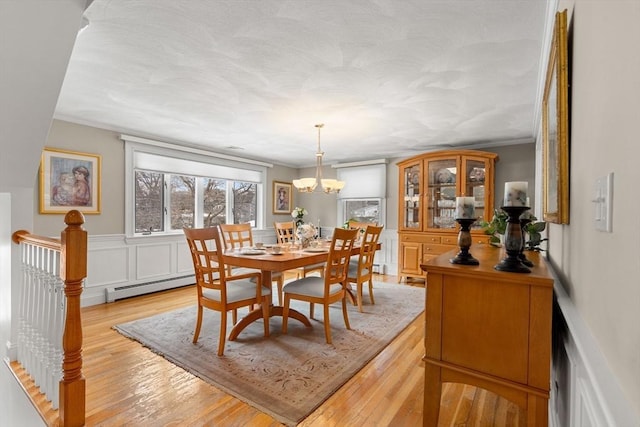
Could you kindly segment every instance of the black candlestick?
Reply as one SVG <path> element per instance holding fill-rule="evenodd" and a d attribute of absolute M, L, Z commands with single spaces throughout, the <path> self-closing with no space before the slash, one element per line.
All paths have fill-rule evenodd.
<path fill-rule="evenodd" d="M 533 262 L 529 260 L 526 256 L 524 252 L 525 246 L 525 226 L 533 221 L 529 218 L 524 215 L 519 218 L 522 234 L 522 247 L 519 254 L 519 257 L 521 261 L 525 266 L 530 267 L 534 266 Z"/>
<path fill-rule="evenodd" d="M 523 245 L 522 228 L 520 224 L 520 215 L 530 207 L 520 206 L 504 206 L 500 208 L 507 213 L 508 217 L 505 235 L 505 247 L 507 255 L 501 262 L 493 267 L 497 270 L 506 272 L 527 273 L 532 272 L 529 268 L 523 264 L 519 256 Z"/>
<path fill-rule="evenodd" d="M 450 259 L 450 263 L 454 264 L 471 265 L 479 265 L 479 261 L 468 252 L 472 242 L 470 231 L 470 226 L 477 220 L 473 218 L 456 218 L 455 220 L 460 224 L 461 228 L 458 235 L 458 244 L 460 248 L 460 252 L 454 258 Z"/>

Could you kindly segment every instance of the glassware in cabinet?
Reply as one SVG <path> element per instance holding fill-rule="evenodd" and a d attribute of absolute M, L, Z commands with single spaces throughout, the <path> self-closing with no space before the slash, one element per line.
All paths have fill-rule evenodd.
<path fill-rule="evenodd" d="M 401 223 L 405 229 L 413 229 L 420 230 L 421 226 L 420 222 L 421 212 L 420 203 L 421 205 L 421 163 L 405 166 L 402 173 L 403 179 L 401 184 L 403 187 L 403 208 L 400 213 L 401 215 Z"/>
<path fill-rule="evenodd" d="M 455 200 L 458 193 L 458 167 L 456 158 L 449 158 L 447 159 L 436 159 L 427 161 L 427 175 L 428 179 L 427 186 L 428 190 L 427 197 L 426 228 L 433 229 L 451 229 L 456 227 L 455 216 Z"/>

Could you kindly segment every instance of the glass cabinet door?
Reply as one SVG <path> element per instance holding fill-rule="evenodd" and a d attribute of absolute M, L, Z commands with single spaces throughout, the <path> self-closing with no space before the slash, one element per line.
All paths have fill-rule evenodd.
<path fill-rule="evenodd" d="M 487 170 L 487 164 L 485 160 L 481 159 L 476 159 L 464 157 L 463 162 L 465 172 L 464 181 L 462 184 L 462 196 L 474 196 L 475 216 L 481 220 L 487 218 L 491 213 L 491 207 L 486 205 L 486 195 L 485 174 Z M 477 227 L 477 223 L 472 227 Z"/>
<path fill-rule="evenodd" d="M 404 229 L 421 230 L 420 217 L 421 217 L 420 204 L 422 191 L 421 184 L 421 162 L 413 164 L 405 166 L 402 170 L 402 196 L 404 197 L 403 208 L 400 213 L 401 217 L 400 220 Z"/>
<path fill-rule="evenodd" d="M 457 158 L 451 158 L 447 159 L 435 159 L 427 162 L 427 193 L 425 202 L 426 214 L 426 228 L 433 229 L 451 229 L 456 228 L 455 214 L 455 204 L 457 193 L 459 165 L 457 163 Z"/>

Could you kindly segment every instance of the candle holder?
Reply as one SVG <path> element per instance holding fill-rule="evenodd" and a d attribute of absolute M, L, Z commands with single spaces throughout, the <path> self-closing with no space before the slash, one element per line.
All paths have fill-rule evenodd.
<path fill-rule="evenodd" d="M 520 223 L 520 215 L 530 208 L 523 206 L 504 206 L 500 208 L 508 215 L 507 225 L 505 235 L 505 247 L 507 255 L 501 262 L 493 267 L 499 271 L 521 273 L 530 273 L 531 271 L 527 266 L 523 264 L 519 256 L 523 247 L 523 234 L 522 227 Z"/>
<path fill-rule="evenodd" d="M 519 220 L 522 232 L 522 247 L 519 254 L 519 258 L 524 265 L 528 267 L 532 267 L 534 266 L 533 262 L 529 260 L 526 256 L 524 252 L 525 246 L 525 226 L 533 221 L 527 217 L 521 217 Z"/>
<path fill-rule="evenodd" d="M 470 226 L 477 220 L 474 218 L 457 218 L 455 219 L 461 226 L 458 236 L 458 244 L 460 248 L 460 252 L 453 258 L 449 260 L 451 264 L 472 265 L 479 265 L 479 261 L 468 252 L 472 242 L 470 231 Z"/>

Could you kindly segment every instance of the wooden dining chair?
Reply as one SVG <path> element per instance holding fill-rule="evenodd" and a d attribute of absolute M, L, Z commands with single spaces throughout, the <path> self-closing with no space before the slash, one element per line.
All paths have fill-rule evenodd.
<path fill-rule="evenodd" d="M 375 304 L 373 292 L 373 263 L 378 243 L 383 227 L 384 226 L 374 226 L 370 225 L 366 227 L 361 243 L 360 252 L 356 259 L 352 257 L 349 263 L 347 274 L 347 283 L 356 283 L 356 301 L 359 311 L 362 312 L 363 290 L 363 284 L 368 281 L 369 296 L 371 304 Z"/>
<path fill-rule="evenodd" d="M 193 343 L 198 341 L 201 328 L 204 307 L 219 312 L 221 316 L 218 349 L 217 356 L 222 356 L 224 351 L 227 323 L 227 312 L 246 306 L 261 304 L 264 324 L 264 336 L 269 337 L 269 310 L 271 289 L 262 285 L 262 274 L 258 271 L 252 271 L 234 275 L 228 274 L 226 269 L 223 244 L 218 227 L 192 229 L 185 228 L 184 232 L 192 257 L 195 272 L 197 293 L 197 317 Z"/>
<path fill-rule="evenodd" d="M 343 318 L 346 328 L 350 329 L 347 310 L 346 297 L 346 278 L 348 265 L 352 248 L 353 248 L 358 230 L 351 230 L 336 228 L 334 232 L 325 267 L 324 277 L 309 276 L 284 284 L 284 299 L 282 333 L 287 333 L 288 317 L 291 299 L 306 301 L 312 304 L 322 304 L 324 309 L 324 323 L 325 337 L 328 344 L 332 344 L 329 316 L 329 308 L 330 304 L 340 301 L 342 305 Z"/>
<path fill-rule="evenodd" d="M 364 232 L 368 226 L 377 226 L 377 222 L 360 222 L 352 220 L 348 220 L 348 227 L 351 229 L 356 229 L 360 230 L 361 233 L 365 233 Z"/>
<path fill-rule="evenodd" d="M 274 222 L 274 227 L 276 235 L 276 240 L 278 244 L 291 243 L 295 241 L 294 223 L 292 220 L 288 222 Z M 291 271 L 294 271 L 296 275 L 296 279 L 300 279 L 302 277 L 306 277 L 309 273 L 318 272 L 321 278 L 324 274 L 325 263 L 318 263 L 307 266 L 301 267 Z M 282 305 L 282 288 L 278 287 L 278 300 L 280 305 Z"/>
<path fill-rule="evenodd" d="M 223 224 L 219 225 L 222 235 L 224 247 L 228 250 L 254 246 L 251 224 L 245 223 L 243 224 Z M 284 274 L 281 272 L 272 272 L 272 281 L 276 282 L 278 291 L 279 304 L 283 303 L 281 296 L 284 282 Z M 229 272 L 232 266 L 227 266 Z"/>

